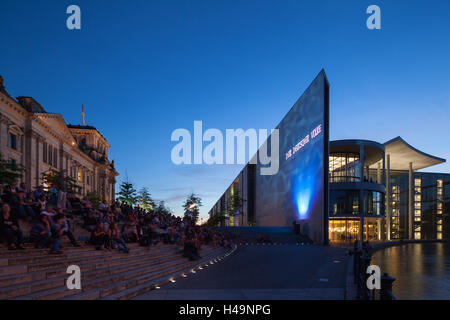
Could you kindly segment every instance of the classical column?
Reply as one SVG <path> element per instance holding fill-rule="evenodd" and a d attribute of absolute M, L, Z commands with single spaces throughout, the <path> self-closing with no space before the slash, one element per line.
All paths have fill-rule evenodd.
<path fill-rule="evenodd" d="M 35 149 L 36 149 L 35 158 L 36 162 L 35 160 L 35 185 L 36 187 L 40 185 L 40 144 L 40 140 L 42 140 L 38 137 L 36 137 L 35 142 L 36 140 L 36 145 Z"/>
<path fill-rule="evenodd" d="M 387 232 L 386 230 L 387 236 L 387 240 L 391 240 L 391 193 L 390 172 L 390 154 L 387 154 L 386 157 L 387 170 L 386 187 L 386 197 L 385 201 L 386 205 L 386 226 Z"/>
<path fill-rule="evenodd" d="M 40 185 L 41 175 L 41 171 L 40 166 L 42 162 L 41 151 L 40 153 L 41 146 L 44 140 L 40 135 L 34 132 L 33 131 L 32 136 L 35 140 L 35 146 L 34 155 L 35 153 L 34 162 L 34 174 L 33 178 L 34 186 L 36 187 Z"/>
<path fill-rule="evenodd" d="M 64 166 L 64 146 L 63 142 L 61 142 L 59 148 L 59 168 L 61 171 L 65 169 Z"/>
<path fill-rule="evenodd" d="M 408 179 L 409 183 L 408 198 L 408 223 L 409 235 L 409 239 L 412 240 L 414 239 L 413 224 L 413 219 L 414 215 L 413 210 L 413 204 L 412 200 L 413 196 L 413 186 L 414 188 L 413 181 L 413 164 L 411 161 L 409 164 L 409 175 Z"/>
<path fill-rule="evenodd" d="M 22 144 L 21 148 L 25 170 L 24 174 L 25 178 L 25 182 L 30 190 L 32 189 L 32 134 L 31 123 L 28 118 L 25 122 L 24 133 L 21 140 Z"/>
<path fill-rule="evenodd" d="M 86 186 L 87 172 L 87 168 L 83 166 L 82 173 L 82 178 L 83 182 L 82 180 L 83 186 L 83 194 L 86 195 L 87 193 Z"/>

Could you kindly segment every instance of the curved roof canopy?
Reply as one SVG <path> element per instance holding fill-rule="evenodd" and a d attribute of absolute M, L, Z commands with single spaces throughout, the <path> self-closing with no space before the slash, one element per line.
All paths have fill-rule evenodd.
<path fill-rule="evenodd" d="M 390 156 L 390 170 L 409 170 L 409 164 L 411 161 L 413 170 L 417 170 L 425 168 L 446 162 L 446 160 L 426 153 L 419 150 L 413 147 L 404 140 L 399 136 L 385 143 L 384 142 L 385 150 L 385 154 Z"/>

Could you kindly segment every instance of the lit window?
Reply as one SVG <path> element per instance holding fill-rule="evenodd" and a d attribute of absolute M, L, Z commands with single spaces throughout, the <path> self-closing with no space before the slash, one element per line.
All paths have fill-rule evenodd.
<path fill-rule="evenodd" d="M 81 182 L 83 181 L 82 171 L 80 168 L 78 171 L 78 181 Z"/>
<path fill-rule="evenodd" d="M 416 187 L 420 187 L 421 185 L 421 179 L 420 178 L 416 178 L 415 180 L 414 178 L 414 184 Z"/>
<path fill-rule="evenodd" d="M 438 240 L 442 240 L 442 232 L 438 232 L 437 234 L 437 238 Z"/>
<path fill-rule="evenodd" d="M 415 240 L 421 240 L 421 233 L 419 232 L 415 232 L 415 236 L 414 234 Z"/>
<path fill-rule="evenodd" d="M 415 210 L 414 213 L 416 214 L 414 214 L 417 218 L 417 216 L 420 217 L 421 215 L 421 210 Z"/>
<path fill-rule="evenodd" d="M 421 218 L 419 217 L 415 217 L 414 220 L 416 222 L 420 222 L 421 220 Z"/>
<path fill-rule="evenodd" d="M 442 179 L 438 179 L 437 182 L 437 187 L 442 188 L 443 186 L 443 180 Z"/>
<path fill-rule="evenodd" d="M 442 232 L 442 228 L 443 230 L 442 225 L 438 225 L 437 227 L 437 231 L 440 232 Z"/>

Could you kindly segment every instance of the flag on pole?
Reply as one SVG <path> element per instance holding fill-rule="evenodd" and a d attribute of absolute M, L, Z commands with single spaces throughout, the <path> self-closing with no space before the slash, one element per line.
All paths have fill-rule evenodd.
<path fill-rule="evenodd" d="M 82 103 L 82 124 L 84 127 L 85 123 L 85 118 L 84 107 Z"/>

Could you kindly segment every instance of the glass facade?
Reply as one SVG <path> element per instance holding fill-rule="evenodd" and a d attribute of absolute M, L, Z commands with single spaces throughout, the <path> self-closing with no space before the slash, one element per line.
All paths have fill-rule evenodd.
<path fill-rule="evenodd" d="M 358 153 L 331 153 L 329 159 L 330 182 L 357 182 L 361 180 L 360 171 L 360 158 Z"/>
<path fill-rule="evenodd" d="M 375 215 L 379 216 L 384 214 L 384 212 L 382 212 L 382 207 L 383 195 L 381 192 L 373 191 L 364 191 L 364 210 L 363 212 L 370 215 Z"/>
<path fill-rule="evenodd" d="M 330 144 L 329 169 L 329 241 L 353 241 L 358 239 L 373 240 L 381 238 L 382 225 L 385 215 L 385 197 L 382 174 L 384 149 L 382 145 L 369 141 L 361 141 L 340 141 L 334 146 Z M 371 173 L 370 165 L 374 165 L 378 169 Z M 365 158 L 360 158 L 363 153 Z"/>
<path fill-rule="evenodd" d="M 415 172 L 413 175 L 413 192 L 412 196 L 413 216 L 413 238 L 423 240 L 450 239 L 449 219 L 447 215 L 450 211 L 450 174 L 427 173 L 423 172 Z M 409 183 L 408 179 L 409 177 L 408 172 L 391 172 L 391 193 L 390 197 L 391 211 L 391 239 L 408 239 L 409 235 L 408 228 L 409 224 L 408 209 Z"/>
<path fill-rule="evenodd" d="M 359 205 L 360 191 L 358 190 L 330 190 L 330 195 L 329 199 L 330 205 L 330 216 L 349 215 L 358 215 L 362 212 L 366 215 L 373 215 L 380 216 L 385 214 L 382 211 L 382 203 L 384 198 L 384 194 L 380 192 L 367 190 L 363 192 L 364 197 L 363 204 L 363 209 L 364 210 L 360 211 Z"/>
<path fill-rule="evenodd" d="M 330 195 L 329 199 L 330 205 L 330 216 L 335 215 L 355 215 L 359 214 L 359 190 L 334 190 L 330 191 Z"/>
<path fill-rule="evenodd" d="M 334 242 L 339 241 L 354 241 L 360 239 L 360 219 L 329 219 L 329 240 Z"/>
<path fill-rule="evenodd" d="M 353 242 L 361 238 L 360 228 L 361 228 L 361 218 L 333 218 L 329 220 L 329 240 L 332 242 Z M 372 241 L 380 239 L 380 231 L 381 219 L 371 218 L 366 218 L 363 223 L 364 233 L 364 240 L 367 241 L 367 240 Z"/>

